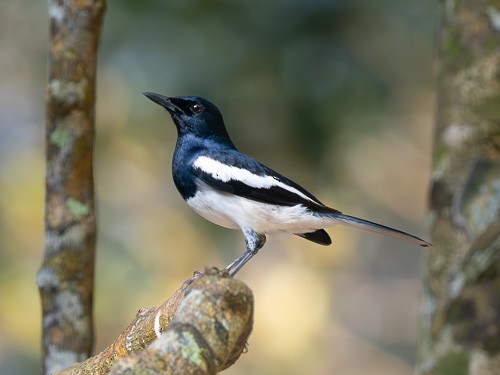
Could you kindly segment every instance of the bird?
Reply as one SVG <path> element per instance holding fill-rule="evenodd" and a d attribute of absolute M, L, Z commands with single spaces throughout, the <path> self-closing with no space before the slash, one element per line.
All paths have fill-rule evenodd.
<path fill-rule="evenodd" d="M 245 239 L 246 250 L 224 269 L 230 276 L 234 276 L 265 244 L 267 236 L 282 233 L 290 233 L 321 245 L 329 245 L 333 242 L 325 229 L 338 224 L 342 224 L 390 236 L 424 247 L 432 246 L 429 242 L 403 231 L 343 213 L 324 204 L 305 189 L 295 182 L 238 150 L 229 136 L 220 110 L 209 100 L 195 96 L 181 96 L 169 97 L 151 92 L 143 92 L 145 96 L 168 111 L 177 129 L 177 138 L 172 163 L 172 173 L 175 186 L 184 200 L 193 210 L 204 218 L 222 227 L 241 230 Z"/>

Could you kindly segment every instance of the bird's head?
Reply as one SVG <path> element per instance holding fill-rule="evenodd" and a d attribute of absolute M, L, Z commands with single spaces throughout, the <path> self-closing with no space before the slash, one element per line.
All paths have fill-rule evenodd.
<path fill-rule="evenodd" d="M 178 130 L 179 135 L 190 134 L 203 138 L 217 137 L 230 140 L 225 126 L 222 115 L 220 111 L 214 104 L 207 100 L 196 96 L 190 96 L 168 97 L 158 94 L 145 91 L 144 95 L 149 99 L 166 109 L 170 114 Z"/>

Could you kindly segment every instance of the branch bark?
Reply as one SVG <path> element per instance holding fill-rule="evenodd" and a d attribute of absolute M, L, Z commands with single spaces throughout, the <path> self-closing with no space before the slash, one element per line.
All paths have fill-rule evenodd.
<path fill-rule="evenodd" d="M 140 310 L 134 320 L 113 343 L 100 353 L 81 363 L 76 364 L 56 374 L 58 375 L 81 374 L 133 374 L 137 373 L 160 374 L 214 374 L 232 365 L 246 348 L 246 341 L 251 333 L 253 320 L 253 296 L 251 290 L 240 281 L 220 274 L 218 270 L 206 269 L 204 275 L 199 274 L 187 281 L 166 301 L 158 307 Z M 160 331 L 162 335 L 157 339 Z"/>
<path fill-rule="evenodd" d="M 479 375 L 500 373 L 500 104 L 500 21 L 500 2 L 483 0 L 443 1 L 441 3 L 442 18 L 438 38 L 438 78 L 437 111 L 431 204 L 433 215 L 433 248 L 428 252 L 421 315 L 421 333 L 418 374 Z"/>
<path fill-rule="evenodd" d="M 48 374 L 82 360 L 90 356 L 93 340 L 92 305 L 96 230 L 94 204 L 93 164 L 96 61 L 98 43 L 106 0 L 49 0 L 50 40 L 46 110 L 46 161 L 45 236 L 45 253 L 37 278 L 42 304 L 42 321 L 43 373 Z"/>

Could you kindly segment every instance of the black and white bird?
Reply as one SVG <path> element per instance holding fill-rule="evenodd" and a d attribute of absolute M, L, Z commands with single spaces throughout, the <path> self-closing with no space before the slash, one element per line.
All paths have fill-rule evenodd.
<path fill-rule="evenodd" d="M 207 100 L 196 96 L 169 97 L 145 91 L 145 96 L 166 109 L 170 114 L 177 128 L 178 137 L 173 157 L 172 170 L 174 182 L 181 196 L 192 209 L 207 220 L 223 227 L 241 230 L 245 236 L 246 252 L 225 268 L 233 276 L 262 248 L 266 241 L 266 235 L 281 233 L 291 233 L 322 245 L 330 245 L 332 241 L 324 229 L 340 223 L 362 229 L 387 235 L 425 247 L 430 246 L 428 242 L 408 233 L 366 220 L 344 214 L 323 204 L 314 196 L 296 183 L 262 164 L 253 158 L 238 151 L 228 135 L 221 112 L 214 104 Z"/>

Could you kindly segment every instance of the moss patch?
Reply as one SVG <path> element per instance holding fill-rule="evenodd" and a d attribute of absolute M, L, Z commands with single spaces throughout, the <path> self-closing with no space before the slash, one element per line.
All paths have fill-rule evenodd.
<path fill-rule="evenodd" d="M 456 353 L 451 353 L 442 358 L 438 363 L 437 368 L 439 374 L 444 375 L 468 375 L 469 358 L 468 354 L 464 352 L 454 352 Z"/>

